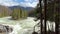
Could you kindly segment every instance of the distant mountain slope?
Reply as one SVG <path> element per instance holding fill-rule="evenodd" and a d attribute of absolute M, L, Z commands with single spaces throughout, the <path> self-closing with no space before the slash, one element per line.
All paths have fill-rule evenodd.
<path fill-rule="evenodd" d="M 8 7 L 13 10 L 15 8 L 22 8 L 20 9 L 25 10 L 29 11 L 35 8 L 30 7 L 26 7 L 18 6 L 11 6 L 13 7 Z"/>

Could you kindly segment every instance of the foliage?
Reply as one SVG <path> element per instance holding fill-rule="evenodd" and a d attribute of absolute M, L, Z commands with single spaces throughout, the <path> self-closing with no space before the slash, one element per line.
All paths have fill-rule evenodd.
<path fill-rule="evenodd" d="M 0 13 L 0 17 L 10 16 L 8 15 L 8 11 L 4 8 L 5 9 L 1 9 L 4 10 Z"/>
<path fill-rule="evenodd" d="M 27 15 L 26 14 L 28 13 L 20 8 L 15 8 L 13 9 L 12 18 L 15 19 L 27 18 Z"/>
<path fill-rule="evenodd" d="M 55 3 L 55 0 L 54 1 L 50 0 L 47 0 L 50 2 L 47 3 L 47 7 L 46 16 L 47 20 L 51 21 L 55 21 L 55 17 L 59 15 L 60 15 L 60 11 L 58 15 L 58 6 L 59 8 L 57 0 Z M 32 14 L 36 14 L 33 16 L 35 16 L 40 12 L 41 12 L 39 7 L 39 3 L 38 3 L 36 8 L 34 9 L 34 13 Z M 44 10 L 42 12 L 43 16 L 44 14 Z M 41 6 L 43 7 L 45 6 Z M 41 8 L 43 9 L 45 8 Z"/>

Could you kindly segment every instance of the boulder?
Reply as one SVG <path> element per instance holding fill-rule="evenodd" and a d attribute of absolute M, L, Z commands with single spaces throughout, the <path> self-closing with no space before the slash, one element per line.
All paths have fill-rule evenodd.
<path fill-rule="evenodd" d="M 9 33 L 13 31 L 13 28 L 9 26 L 4 25 L 0 25 L 0 33 L 8 32 Z"/>

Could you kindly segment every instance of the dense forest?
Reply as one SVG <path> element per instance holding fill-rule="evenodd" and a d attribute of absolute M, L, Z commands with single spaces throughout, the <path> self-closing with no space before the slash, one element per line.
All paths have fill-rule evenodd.
<path fill-rule="evenodd" d="M 16 18 L 18 18 L 16 19 L 23 18 L 25 17 L 26 19 L 27 15 L 31 17 L 36 17 L 38 14 L 40 10 L 39 7 L 39 2 L 36 7 L 36 8 L 33 9 L 29 11 L 24 10 L 20 8 L 15 8 L 12 10 L 9 9 L 9 8 L 2 6 L 0 6 L 0 17 L 6 16 L 10 16 L 11 14 L 12 18 Z M 54 21 L 56 16 L 57 16 L 60 15 L 60 11 L 58 15 L 58 11 L 59 7 L 58 9 L 59 5 L 57 0 L 56 1 L 48 0 L 47 3 L 47 9 L 46 14 L 47 16 L 47 20 L 52 21 Z M 42 12 L 44 15 L 44 8 L 42 8 Z M 43 5 L 42 7 L 44 7 Z M 59 16 L 59 17 L 60 17 L 60 16 Z"/>
<path fill-rule="evenodd" d="M 38 2 L 37 7 L 35 10 L 37 10 L 33 12 L 37 15 L 34 16 L 38 15 L 36 18 L 40 17 L 38 18 L 41 19 L 42 19 L 40 14 L 42 14 L 44 20 L 45 20 L 44 24 L 45 22 L 45 31 L 46 29 L 46 24 L 47 26 L 46 21 L 55 22 L 55 33 L 58 34 L 59 34 L 60 30 L 59 31 L 60 19 L 60 6 L 59 8 L 60 5 L 59 0 L 48 0 L 46 4 L 44 2 L 44 6 L 41 6 Z M 54 31 L 50 31 L 48 32 L 53 32 Z M 41 25 L 41 29 L 42 31 L 42 27 Z M 46 12 L 43 11 L 46 10 Z M 46 30 L 45 33 L 46 34 Z M 51 33 L 47 33 L 49 34 Z M 39 7 L 40 6 L 42 7 Z M 42 8 L 43 7 L 45 8 Z M 42 23 L 42 22 L 41 21 L 41 23 Z M 53 27 L 53 26 L 52 25 L 52 27 Z"/>
<path fill-rule="evenodd" d="M 26 10 L 24 10 L 20 8 L 15 8 L 12 10 L 9 8 L 5 6 L 0 5 L 0 17 L 12 16 L 12 19 L 18 19 L 23 18 L 27 18 L 27 14 L 28 15 Z"/>
<path fill-rule="evenodd" d="M 56 16 L 60 15 L 60 11 L 58 14 L 59 6 L 59 4 L 57 0 L 56 1 L 48 0 L 47 3 L 48 1 L 47 5 L 47 9 L 46 13 L 47 17 L 46 16 L 47 20 L 52 21 L 54 21 Z M 36 17 L 39 13 L 40 11 L 39 7 L 40 9 L 39 4 L 40 3 L 38 3 L 35 9 L 31 10 L 29 13 L 29 15 L 34 16 L 32 17 Z M 44 14 L 44 8 L 43 7 L 45 6 L 42 6 L 42 14 Z"/>
<path fill-rule="evenodd" d="M 13 10 L 11 10 L 7 7 L 0 5 L 0 17 L 4 17 L 9 16 L 12 11 Z"/>
<path fill-rule="evenodd" d="M 20 9 L 22 8 L 14 8 L 12 14 L 11 13 L 12 19 L 18 19 L 23 18 L 27 18 L 27 11 L 25 10 Z"/>
<path fill-rule="evenodd" d="M 29 24 L 30 24 L 31 27 L 34 24 L 34 22 L 36 22 L 37 20 L 40 20 L 39 23 L 37 23 L 37 25 L 39 25 L 38 27 L 40 27 L 41 28 L 41 33 L 43 33 L 46 34 L 46 31 L 47 31 L 48 34 L 51 34 L 52 33 L 53 34 L 55 33 L 58 34 L 60 30 L 59 28 L 60 28 L 60 10 L 59 9 L 60 9 L 60 3 L 59 3 L 59 0 L 47 0 L 46 4 L 44 0 L 42 0 L 44 4 L 42 7 L 41 0 L 39 0 L 39 3 L 36 5 L 36 7 L 31 10 L 28 11 L 27 10 L 23 10 L 23 9 L 19 8 L 20 6 L 16 8 L 13 8 L 12 10 L 9 8 L 5 6 L 2 6 L 0 5 L 0 19 L 1 17 L 8 17 L 1 20 L 1 21 L 4 20 L 3 23 L 4 21 L 7 21 L 7 22 L 10 21 L 9 24 L 10 24 L 10 22 L 13 23 L 13 21 L 7 19 L 10 18 L 11 15 L 11 19 L 13 19 L 13 20 L 18 20 L 18 23 L 16 27 L 18 26 L 19 27 L 19 25 L 21 25 L 23 23 L 23 25 L 21 26 L 26 27 L 29 26 Z M 21 21 L 21 24 L 20 23 L 19 19 L 26 19 L 26 20 L 23 20 Z M 51 30 L 48 31 L 46 30 L 46 28 L 50 29 L 51 26 Z M 50 24 L 47 24 L 47 21 L 50 21 L 48 23 L 50 23 Z M 16 21 L 14 21 L 14 24 L 16 23 Z M 55 29 L 55 31 L 53 31 L 53 28 Z M 33 19 L 33 18 L 36 18 L 36 20 Z M 52 21 L 54 24 L 52 24 Z M 35 31 L 33 32 L 35 34 Z M 31 19 L 32 21 L 29 20 Z M 16 28 L 15 30 L 18 29 Z M 6 19 L 6 20 L 4 20 L 4 19 Z M 43 21 L 45 22 L 43 23 Z M 32 23 L 32 25 L 30 23 Z M 34 28 L 35 26 L 33 26 Z M 38 33 L 36 32 L 36 34 Z M 47 10 L 45 11 L 45 10 Z M 29 23 L 27 24 L 27 23 Z M 54 27 L 54 26 L 56 26 Z M 30 28 L 28 27 L 28 28 Z M 23 29 L 25 29 L 23 28 Z M 52 32 L 50 33 L 50 32 Z M 28 17 L 28 18 L 27 17 Z M 27 19 L 26 18 L 27 18 Z M 31 18 L 32 18 L 32 19 Z M 25 23 L 24 23 L 25 22 Z M 35 24 L 36 25 L 36 24 Z M 15 26 L 15 25 L 14 25 Z M 26 26 L 25 26 L 26 25 Z M 46 27 L 47 26 L 47 27 Z M 40 30 L 39 30 L 40 31 Z M 20 31 L 19 31 L 20 32 Z"/>

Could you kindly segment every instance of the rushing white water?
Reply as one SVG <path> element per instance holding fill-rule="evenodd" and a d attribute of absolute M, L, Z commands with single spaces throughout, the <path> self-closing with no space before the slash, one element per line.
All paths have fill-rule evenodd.
<path fill-rule="evenodd" d="M 5 26 L 5 24 L 13 27 L 13 31 L 10 33 L 8 34 L 30 34 L 31 31 L 32 33 L 31 28 L 33 30 L 34 25 L 38 23 L 39 22 L 35 22 L 33 19 L 35 18 L 31 17 L 27 17 L 27 19 L 21 20 L 16 20 L 18 21 L 14 20 L 10 20 L 11 17 L 3 17 L 5 18 L 0 18 L 0 24 L 4 24 Z M 30 32 L 29 33 L 29 31 L 30 31 Z"/>
<path fill-rule="evenodd" d="M 23 28 L 18 24 L 17 24 L 13 26 L 13 31 L 10 33 L 8 34 L 18 34 L 18 31 Z"/>
<path fill-rule="evenodd" d="M 3 17 L 5 18 L 0 18 L 0 24 L 5 24 L 11 26 L 12 26 L 13 30 L 11 33 L 8 34 L 30 34 L 34 31 L 33 30 L 34 25 L 38 23 L 40 21 L 35 22 L 33 17 L 28 17 L 28 18 L 23 20 L 19 20 L 15 21 L 16 20 L 10 20 L 11 17 Z M 56 23 L 52 22 L 47 21 L 47 28 L 49 25 L 50 30 L 52 30 L 52 26 L 50 25 L 53 25 L 54 26 L 53 29 L 55 32 L 55 28 L 54 30 L 55 26 L 55 24 Z M 48 31 L 48 28 L 47 29 Z"/>

